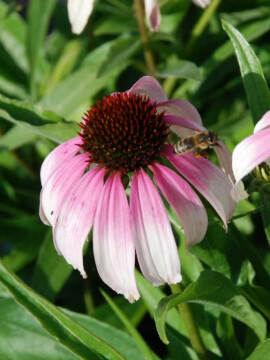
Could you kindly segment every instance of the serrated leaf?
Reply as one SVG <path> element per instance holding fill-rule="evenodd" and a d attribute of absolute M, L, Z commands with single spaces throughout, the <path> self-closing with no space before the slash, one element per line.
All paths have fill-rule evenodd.
<path fill-rule="evenodd" d="M 126 360 L 126 358 L 121 355 L 112 347 L 107 343 L 74 321 L 51 303 L 37 294 L 14 275 L 9 272 L 0 261 L 0 281 L 8 289 L 15 299 L 37 319 L 47 331 L 65 347 L 82 359 L 99 359 L 99 356 L 109 360 Z"/>
<path fill-rule="evenodd" d="M 169 296 L 161 300 L 156 311 L 155 316 L 156 325 L 160 338 L 164 343 L 168 343 L 165 331 L 165 324 L 167 311 L 171 309 L 171 308 L 184 302 L 190 302 L 217 307 L 221 311 L 242 322 L 252 329 L 260 341 L 264 341 L 266 334 L 266 323 L 263 317 L 258 313 L 252 309 L 248 302 L 237 287 L 229 280 L 226 277 L 219 273 L 211 271 L 204 271 L 202 273 L 197 281 L 187 287 L 183 293 Z"/>
<path fill-rule="evenodd" d="M 251 47 L 241 33 L 230 24 L 223 19 L 222 24 L 223 28 L 231 39 L 237 58 L 240 68 L 242 78 L 252 115 L 255 124 L 261 118 L 264 113 L 270 109 L 270 95 L 268 87 L 264 77 L 263 71 L 259 60 Z"/>

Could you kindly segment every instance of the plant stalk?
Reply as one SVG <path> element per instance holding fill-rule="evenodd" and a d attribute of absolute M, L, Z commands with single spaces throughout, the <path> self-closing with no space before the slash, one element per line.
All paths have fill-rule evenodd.
<path fill-rule="evenodd" d="M 135 13 L 139 30 L 141 39 L 143 45 L 144 51 L 144 57 L 147 69 L 147 70 L 148 75 L 155 77 L 155 66 L 154 57 L 151 51 L 149 37 L 147 27 L 146 29 L 144 18 L 145 20 L 145 14 L 144 7 L 142 1 L 143 0 L 134 0 L 134 5 Z"/>

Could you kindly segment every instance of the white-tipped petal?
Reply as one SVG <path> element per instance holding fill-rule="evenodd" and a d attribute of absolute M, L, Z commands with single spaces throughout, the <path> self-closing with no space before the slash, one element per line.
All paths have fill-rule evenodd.
<path fill-rule="evenodd" d="M 156 32 L 157 31 L 159 30 L 161 21 L 161 17 L 159 8 L 157 0 L 144 0 L 145 6 L 145 11 L 148 23 L 151 30 Z"/>
<path fill-rule="evenodd" d="M 229 221 L 236 207 L 236 203 L 231 195 L 232 187 L 232 183 L 223 171 L 207 160 L 202 157 L 197 159 L 193 154 L 173 155 L 168 154 L 167 158 L 184 177 L 206 198 L 216 211 L 223 221 L 226 229 Z"/>
<path fill-rule="evenodd" d="M 48 179 L 53 173 L 56 170 L 66 162 L 68 162 L 75 154 L 79 152 L 80 148 L 78 145 L 82 142 L 80 137 L 78 136 L 67 141 L 58 146 L 52 151 L 46 157 L 42 164 L 40 174 L 41 181 L 41 185 L 44 186 L 44 185 Z"/>
<path fill-rule="evenodd" d="M 139 294 L 136 285 L 134 273 L 135 261 L 135 244 L 131 224 L 130 210 L 128 204 L 127 198 L 122 183 L 120 174 L 111 174 L 107 180 L 100 194 L 94 221 L 93 239 L 94 251 L 94 255 L 97 269 L 102 280 L 116 292 L 122 294 L 132 303 L 139 298 Z"/>
<path fill-rule="evenodd" d="M 211 0 L 192 0 L 194 4 L 202 8 L 204 8 L 208 6 L 210 4 Z"/>
<path fill-rule="evenodd" d="M 47 222 L 53 226 L 55 225 L 59 212 L 74 186 L 76 186 L 78 181 L 83 174 L 87 166 L 88 154 L 81 154 L 72 157 L 69 161 L 61 165 L 49 178 L 45 183 L 41 191 L 40 197 L 42 218 L 46 218 Z"/>
<path fill-rule="evenodd" d="M 262 162 L 267 161 L 270 156 L 270 128 L 267 127 L 246 138 L 236 146 L 233 152 L 232 157 L 232 166 L 236 182 L 240 181 L 243 178 L 257 166 L 261 164 Z"/>
<path fill-rule="evenodd" d="M 173 171 L 167 167 L 159 164 L 156 164 L 150 167 L 153 171 L 156 182 L 162 193 L 177 213 L 183 226 L 187 241 L 187 245 L 193 245 L 203 240 L 207 230 L 208 220 L 206 211 L 200 199 L 188 183 Z"/>
<path fill-rule="evenodd" d="M 180 264 L 177 248 L 165 207 L 155 186 L 145 171 L 141 170 L 134 174 L 131 187 L 130 204 L 134 229 L 136 236 L 136 252 L 141 269 L 144 275 L 153 285 L 157 286 L 166 283 L 173 284 L 181 281 Z"/>
<path fill-rule="evenodd" d="M 53 234 L 54 236 L 54 243 L 67 262 L 80 272 L 85 279 L 86 275 L 83 264 L 83 247 L 89 233 L 93 224 L 97 202 L 104 183 L 103 179 L 105 173 L 104 169 L 98 167 L 91 170 L 81 177 L 61 209 L 58 218 Z"/>
<path fill-rule="evenodd" d="M 72 28 L 72 32 L 76 34 L 80 34 L 83 30 L 87 23 L 88 19 L 92 12 L 95 0 L 68 0 L 68 15 Z"/>

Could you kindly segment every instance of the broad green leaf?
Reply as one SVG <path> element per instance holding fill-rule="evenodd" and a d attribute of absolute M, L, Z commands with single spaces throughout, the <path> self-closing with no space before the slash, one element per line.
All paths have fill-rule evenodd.
<path fill-rule="evenodd" d="M 267 189 L 262 188 L 260 192 L 260 195 L 261 215 L 263 223 L 264 230 L 269 246 L 270 244 L 270 200 L 269 202 L 270 198 L 269 190 L 266 188 Z"/>
<path fill-rule="evenodd" d="M 26 129 L 19 126 L 14 126 L 7 132 L 2 136 L 0 138 L 0 152 L 2 151 L 13 150 L 23 145 L 33 141 L 36 139 L 36 134 L 31 131 Z"/>
<path fill-rule="evenodd" d="M 20 305 L 15 302 L 12 298 L 3 296 L 1 291 L 0 293 L 0 305 L 1 309 L 0 316 L 0 326 L 1 330 L 0 335 L 0 359 L 17 360 L 44 360 L 45 357 L 48 360 L 78 360 L 77 356 L 67 349 L 60 343 L 56 341 L 53 337 L 44 330 L 35 317 L 30 314 Z"/>
<path fill-rule="evenodd" d="M 110 360 L 122 360 L 126 357 L 121 356 L 117 350 L 116 350 L 107 343 L 74 321 L 51 303 L 46 300 L 37 294 L 14 275 L 7 270 L 0 261 L 0 280 L 7 288 L 17 301 L 34 316 L 49 333 L 63 345 L 79 357 L 83 359 L 98 359 L 98 354 L 104 358 Z"/>
<path fill-rule="evenodd" d="M 248 284 L 241 288 L 251 303 L 255 305 L 269 320 L 270 318 L 270 291 L 261 286 L 253 285 L 248 285 Z"/>
<path fill-rule="evenodd" d="M 3 46 L 18 69 L 20 69 L 22 73 L 28 73 L 29 69 L 27 58 L 25 45 L 26 39 L 26 25 L 24 21 L 20 15 L 15 12 L 10 13 L 3 19 L 1 20 L 0 31 L 0 42 Z M 5 13 L 7 9 L 7 5 L 2 1 L 0 3 L 0 13 Z"/>
<path fill-rule="evenodd" d="M 1 309 L 0 318 L 0 326 L 1 330 L 0 341 L 0 358 L 12 360 L 43 360 L 45 355 L 47 360 L 75 360 L 79 358 L 67 349 L 44 330 L 35 317 L 34 317 L 20 305 L 13 300 L 5 288 L 0 286 L 0 305 Z M 138 349 L 133 339 L 127 334 L 103 322 L 82 314 L 73 312 L 66 309 L 61 309 L 64 313 L 89 331 L 105 341 L 120 352 L 127 360 L 144 360 L 143 356 Z M 16 342 L 16 347 L 13 346 Z"/>
<path fill-rule="evenodd" d="M 57 253 L 55 248 L 53 242 L 51 231 L 49 231 L 46 236 L 42 246 L 40 249 L 39 255 L 37 261 L 33 275 L 32 286 L 37 292 L 45 297 L 51 301 L 53 301 L 58 293 L 62 288 L 65 283 L 69 277 L 73 269 L 65 260 L 64 258 Z"/>
<path fill-rule="evenodd" d="M 144 355 L 145 360 L 158 360 L 158 358 L 151 350 L 146 343 L 141 335 L 135 327 L 134 327 L 126 316 L 111 298 L 103 291 L 102 292 L 102 293 L 105 299 L 115 313 L 119 318 L 130 334 L 135 341 L 138 347 Z"/>
<path fill-rule="evenodd" d="M 141 47 L 141 42 L 136 35 L 136 37 L 121 38 L 117 39 L 111 47 L 109 52 L 105 60 L 100 67 L 98 72 L 98 76 L 103 76 L 107 74 L 115 68 L 119 67 L 119 63 L 128 62 L 129 58 Z"/>
<path fill-rule="evenodd" d="M 197 81 L 201 81 L 202 78 L 201 73 L 199 69 L 196 65 L 196 64 L 189 61 L 177 59 L 178 58 L 173 58 L 165 65 L 163 65 L 156 70 L 156 75 L 161 78 L 167 78 L 172 77 L 177 78 L 192 79 Z"/>
<path fill-rule="evenodd" d="M 56 3 L 56 0 L 30 0 L 28 7 L 28 23 L 27 46 L 28 54 L 30 69 L 30 83 L 31 87 L 32 95 L 34 95 L 37 67 L 39 64 L 39 59 L 41 54 L 43 50 L 42 46 L 43 46 L 44 39 L 48 29 L 50 18 L 52 14 L 54 7 Z"/>
<path fill-rule="evenodd" d="M 103 76 L 97 76 L 101 65 L 107 57 L 111 48 L 116 41 L 112 41 L 102 45 L 91 52 L 85 59 L 80 69 L 79 69 L 65 79 L 52 91 L 43 98 L 40 102 L 42 108 L 51 110 L 62 116 L 67 117 L 79 107 L 79 106 L 99 92 L 102 88 L 106 87 L 107 83 L 116 77 L 122 69 L 128 65 L 124 63 L 119 63 L 117 68 Z"/>
<path fill-rule="evenodd" d="M 183 293 L 169 296 L 161 300 L 155 314 L 155 319 L 158 332 L 161 339 L 164 343 L 168 343 L 165 331 L 165 324 L 167 311 L 171 309 L 171 308 L 184 302 L 190 302 L 217 307 L 221 311 L 242 322 L 252 329 L 261 342 L 265 339 L 266 333 L 266 324 L 264 318 L 258 313 L 253 310 L 239 289 L 229 280 L 226 277 L 219 273 L 211 271 L 204 271 L 196 282 L 188 286 Z"/>
<path fill-rule="evenodd" d="M 253 117 L 254 123 L 256 124 L 263 114 L 270 109 L 270 95 L 268 87 L 266 82 L 264 76 L 261 65 L 258 59 L 253 50 L 241 33 L 237 30 L 230 24 L 223 19 L 222 26 L 229 36 L 232 42 L 237 58 L 240 68 L 242 78 L 248 99 L 249 104 Z"/>
<path fill-rule="evenodd" d="M 270 360 L 270 339 L 266 339 L 263 343 L 259 345 L 247 359 L 248 360 Z"/>
<path fill-rule="evenodd" d="M 0 117 L 8 121 L 26 129 L 36 134 L 47 138 L 57 143 L 61 143 L 68 140 L 73 137 L 77 136 L 78 128 L 77 124 L 73 122 L 62 122 L 40 125 L 32 125 L 18 119 L 15 119 L 9 115 L 6 111 L 0 110 Z"/>

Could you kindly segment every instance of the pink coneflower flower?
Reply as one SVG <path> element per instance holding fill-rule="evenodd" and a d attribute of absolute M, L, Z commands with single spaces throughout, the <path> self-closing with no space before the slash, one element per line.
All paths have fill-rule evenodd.
<path fill-rule="evenodd" d="M 60 145 L 47 156 L 41 168 L 41 178 L 42 188 L 40 200 L 40 215 L 43 222 L 53 227 L 53 238 L 56 249 L 72 266 L 86 276 L 83 264 L 83 248 L 90 231 L 93 227 L 93 244 L 95 261 L 100 276 L 104 282 L 117 292 L 123 294 L 130 302 L 140 298 L 134 276 L 135 250 L 141 270 L 146 278 L 155 285 L 166 283 L 173 284 L 181 281 L 180 266 L 178 251 L 166 210 L 161 195 L 168 201 L 179 217 L 186 236 L 187 245 L 198 243 L 204 238 L 208 223 L 206 211 L 199 197 L 193 188 L 197 189 L 209 202 L 220 216 L 226 226 L 236 206 L 230 195 L 232 184 L 225 172 L 204 158 L 197 158 L 191 153 L 180 155 L 173 154 L 173 145 L 165 144 L 170 127 L 181 135 L 204 130 L 197 110 L 187 101 L 178 99 L 168 100 L 158 82 L 153 77 L 145 76 L 138 81 L 126 92 L 112 94 L 104 98 L 89 110 L 82 119 L 80 135 Z M 224 158 L 228 163 L 227 154 L 224 150 Z M 129 189 L 130 184 L 129 198 L 125 191 Z"/>
<path fill-rule="evenodd" d="M 249 136 L 238 144 L 235 148 L 233 152 L 232 159 L 232 164 L 236 182 L 240 182 L 245 176 L 253 170 L 259 165 L 264 162 L 270 167 L 270 110 L 264 114 L 264 115 L 257 123 L 254 129 L 254 134 Z"/>
<path fill-rule="evenodd" d="M 80 34 L 84 29 L 93 10 L 95 0 L 68 0 L 68 15 L 70 23 L 72 28 L 72 32 L 76 34 Z M 158 31 L 160 26 L 161 18 L 160 12 L 157 0 L 144 0 L 146 17 L 149 26 L 152 31 Z"/>

